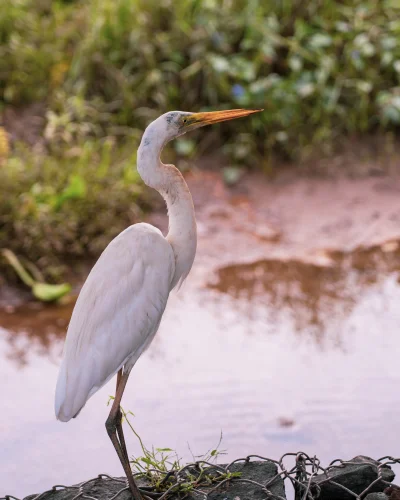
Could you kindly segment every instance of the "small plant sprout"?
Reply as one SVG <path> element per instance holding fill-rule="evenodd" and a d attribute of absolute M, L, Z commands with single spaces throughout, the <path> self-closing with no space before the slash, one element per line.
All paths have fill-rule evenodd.
<path fill-rule="evenodd" d="M 223 482 L 241 477 L 241 472 L 227 472 L 223 467 L 216 464 L 218 457 L 226 453 L 220 449 L 223 436 L 221 432 L 217 446 L 209 450 L 204 455 L 194 455 L 190 447 L 189 447 L 194 463 L 183 465 L 176 451 L 168 447 L 160 448 L 151 447 L 151 449 L 147 448 L 140 436 L 134 428 L 129 418 L 135 415 L 130 411 L 126 411 L 121 407 L 122 416 L 139 442 L 143 455 L 131 458 L 130 462 L 135 478 L 143 478 L 146 482 L 146 486 L 140 488 L 141 492 L 150 497 L 156 496 L 160 499 L 164 499 L 171 495 L 184 496 L 192 491 L 202 492 L 202 488 L 212 488 Z M 115 398 L 110 395 L 108 404 Z"/>

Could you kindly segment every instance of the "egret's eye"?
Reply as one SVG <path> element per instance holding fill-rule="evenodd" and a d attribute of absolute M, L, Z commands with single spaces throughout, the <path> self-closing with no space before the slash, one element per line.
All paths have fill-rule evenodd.
<path fill-rule="evenodd" d="M 187 118 L 183 118 L 183 123 L 186 123 L 187 122 Z"/>

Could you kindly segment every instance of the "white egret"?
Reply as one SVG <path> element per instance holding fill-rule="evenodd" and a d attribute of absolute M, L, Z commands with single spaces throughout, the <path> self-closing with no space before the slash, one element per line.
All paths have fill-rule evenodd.
<path fill-rule="evenodd" d="M 167 142 L 189 131 L 206 125 L 246 116 L 262 110 L 239 110 L 193 113 L 177 111 L 163 114 L 146 128 L 138 150 L 137 163 L 138 172 L 146 184 L 160 193 L 166 201 L 169 217 L 169 232 L 165 238 L 159 229 L 145 223 L 138 223 L 127 228 L 108 245 L 91 271 L 79 295 L 68 328 L 55 395 L 55 411 L 57 419 L 66 422 L 77 416 L 90 397 L 117 373 L 116 394 L 105 426 L 124 469 L 134 500 L 141 500 L 141 496 L 132 475 L 122 429 L 120 403 L 132 367 L 151 342 L 158 329 L 170 292 L 187 277 L 194 261 L 197 239 L 195 214 L 191 194 L 183 177 L 175 166 L 163 164 L 160 159 L 160 153 Z"/>

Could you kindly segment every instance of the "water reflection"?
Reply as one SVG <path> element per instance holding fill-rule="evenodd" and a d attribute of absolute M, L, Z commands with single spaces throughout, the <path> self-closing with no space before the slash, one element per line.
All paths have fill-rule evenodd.
<path fill-rule="evenodd" d="M 235 264 L 218 269 L 215 275 L 216 279 L 208 284 L 209 289 L 225 293 L 236 299 L 240 311 L 249 321 L 256 310 L 259 314 L 261 305 L 269 324 L 274 324 L 284 321 L 283 316 L 289 314 L 295 332 L 308 333 L 319 344 L 323 343 L 325 337 L 329 334 L 329 342 L 341 346 L 340 330 L 336 329 L 335 318 L 341 320 L 348 316 L 360 300 L 361 295 L 382 283 L 388 275 L 398 275 L 400 268 L 400 241 L 389 241 L 382 245 L 358 249 L 352 252 L 326 251 L 315 256 L 318 264 L 293 259 L 289 260 L 262 260 L 246 264 Z M 35 302 L 6 313 L 0 313 L 0 324 L 7 333 L 6 337 L 9 344 L 8 357 L 21 366 L 27 364 L 32 353 L 50 356 L 56 340 L 64 338 L 73 307 L 73 303 L 62 305 L 42 305 Z"/>
<path fill-rule="evenodd" d="M 34 355 L 52 356 L 54 351 L 54 346 L 57 345 L 57 341 L 64 338 L 73 307 L 73 303 L 62 305 L 44 305 L 36 303 L 32 303 L 27 305 L 18 307 L 9 312 L 3 312 L 0 316 L 0 326 L 4 329 L 6 340 L 9 346 L 6 352 L 7 357 L 21 367 L 24 366 L 29 362 L 29 358 Z"/>
<path fill-rule="evenodd" d="M 329 252 L 319 256 L 321 265 L 295 261 L 260 261 L 253 264 L 225 267 L 216 273 L 217 280 L 210 287 L 200 288 L 194 273 L 179 294 L 172 295 L 155 341 L 136 365 L 123 400 L 125 408 L 135 412 L 134 424 L 146 444 L 176 449 L 183 460 L 191 460 L 188 444 L 196 455 L 215 446 L 222 429 L 226 461 L 251 453 L 278 458 L 284 453 L 302 450 L 311 455 L 317 454 L 323 462 L 363 454 L 376 457 L 397 453 L 400 443 L 396 416 L 400 409 L 396 395 L 400 380 L 398 366 L 400 310 L 400 287 L 398 281 L 400 254 L 397 241 L 382 246 L 359 250 L 353 253 Z M 62 343 L 72 306 L 46 307 L 33 305 L 26 309 L 0 315 L 0 389 L 2 396 L 2 411 L 0 415 L 0 496 L 6 493 L 18 496 L 42 491 L 56 484 L 72 484 L 104 472 L 119 476 L 123 472 L 103 427 L 108 411 L 106 403 L 114 388 L 113 380 L 93 397 L 77 419 L 65 425 L 55 421 L 53 408 L 54 392 Z M 128 448 L 131 454 L 141 453 L 137 440 L 127 431 Z M 20 470 L 29 471 L 21 480 Z"/>
<path fill-rule="evenodd" d="M 285 314 L 291 316 L 296 332 L 309 333 L 320 344 L 327 334 L 332 334 L 335 318 L 342 320 L 350 314 L 363 295 L 380 285 L 390 275 L 397 276 L 400 270 L 400 245 L 398 241 L 389 241 L 382 245 L 358 249 L 352 252 L 326 251 L 317 255 L 318 264 L 293 259 L 285 261 L 279 260 L 262 260 L 246 264 L 237 264 L 224 267 L 217 271 L 215 280 L 209 283 L 209 288 L 228 294 L 238 301 L 239 305 L 247 315 L 254 305 L 258 307 L 263 304 L 269 321 L 280 322 Z M 337 331 L 336 342 L 340 344 L 340 331 Z M 377 288 L 374 292 L 379 295 Z"/>

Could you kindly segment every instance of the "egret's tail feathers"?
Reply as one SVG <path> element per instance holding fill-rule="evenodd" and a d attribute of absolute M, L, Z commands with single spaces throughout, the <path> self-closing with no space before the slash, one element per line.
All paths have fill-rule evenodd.
<path fill-rule="evenodd" d="M 57 419 L 63 421 L 67 421 L 69 420 L 63 412 L 62 408 L 66 395 L 66 378 L 65 367 L 62 363 L 60 370 L 57 381 L 55 397 L 55 414 Z"/>
<path fill-rule="evenodd" d="M 62 364 L 57 382 L 55 398 L 55 414 L 57 419 L 63 422 L 68 422 L 71 418 L 75 418 L 80 412 L 91 395 L 90 391 L 93 395 L 94 391 L 87 390 L 82 384 L 79 388 L 75 387 L 74 380 L 68 380 L 68 374 L 64 362 Z"/>
<path fill-rule="evenodd" d="M 93 395 L 113 377 L 124 364 L 126 360 L 111 371 L 108 377 L 102 380 L 100 377 L 96 377 L 96 366 L 88 364 L 85 371 L 71 374 L 66 367 L 67 363 L 63 360 L 60 370 L 57 382 L 55 398 L 55 414 L 57 419 L 66 423 L 71 419 L 77 417 L 91 396 Z M 100 383 L 97 382 L 100 378 Z"/>

